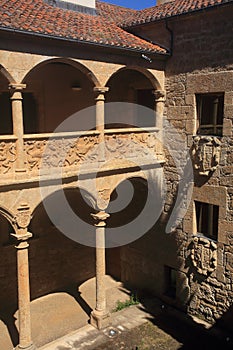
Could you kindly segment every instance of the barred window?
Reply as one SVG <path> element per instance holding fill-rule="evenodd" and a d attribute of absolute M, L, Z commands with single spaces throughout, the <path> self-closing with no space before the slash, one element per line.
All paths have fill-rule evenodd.
<path fill-rule="evenodd" d="M 196 97 L 197 114 L 198 120 L 198 127 L 197 132 L 198 134 L 207 135 L 222 136 L 223 121 L 224 99 L 224 93 L 209 93 L 207 94 L 197 94 Z"/>
<path fill-rule="evenodd" d="M 202 234 L 214 240 L 217 240 L 218 234 L 218 226 L 219 210 L 219 206 L 218 206 L 211 204 L 195 201 L 196 219 L 197 228 L 197 232 Z"/>

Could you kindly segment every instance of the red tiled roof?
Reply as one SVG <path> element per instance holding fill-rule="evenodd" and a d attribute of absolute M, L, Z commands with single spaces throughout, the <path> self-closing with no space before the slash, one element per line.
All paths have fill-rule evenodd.
<path fill-rule="evenodd" d="M 117 24 L 121 24 L 122 22 L 126 21 L 136 15 L 138 11 L 133 9 L 127 8 L 121 6 L 115 5 L 100 1 L 96 1 L 96 8 L 99 14 L 100 15 L 104 18 L 108 20 Z"/>
<path fill-rule="evenodd" d="M 129 33 L 118 27 L 116 23 L 113 23 L 112 19 L 107 20 L 106 7 L 100 5 L 98 8 L 106 14 L 102 16 L 100 15 L 96 16 L 63 9 L 51 6 L 42 0 L 0 0 L 0 29 L 8 29 L 59 38 L 64 38 L 70 40 L 74 40 L 78 42 L 91 43 L 105 46 L 123 48 L 143 52 L 166 54 L 166 50 L 145 40 L 139 38 L 134 35 Z M 125 11 L 122 8 L 122 13 Z"/>
<path fill-rule="evenodd" d="M 169 2 L 156 6 L 142 10 L 136 12 L 133 16 L 129 15 L 128 19 L 123 18 L 121 23 L 121 27 L 125 27 L 125 28 L 146 23 L 151 22 L 165 18 L 180 15 L 197 11 L 233 2 L 233 0 L 176 0 Z"/>

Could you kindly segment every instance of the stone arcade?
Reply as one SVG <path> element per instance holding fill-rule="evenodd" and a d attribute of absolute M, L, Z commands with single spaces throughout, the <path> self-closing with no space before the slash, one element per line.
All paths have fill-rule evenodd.
<path fill-rule="evenodd" d="M 213 324 L 219 322 L 225 327 L 232 330 L 233 272 L 233 177 L 232 172 L 233 150 L 232 125 L 233 116 L 232 23 L 232 1 L 195 2 L 190 0 L 162 2 L 152 8 L 136 11 L 98 1 L 34 0 L 1 0 L 0 49 L 0 192 L 0 349 L 34 349 L 64 334 L 59 332 L 59 323 L 54 325 L 55 335 L 45 328 L 41 329 L 42 335 L 37 338 L 36 325 L 36 312 L 32 304 L 44 296 L 64 291 L 77 298 L 78 285 L 96 276 L 96 306 L 90 313 L 90 322 L 99 329 L 107 325 L 109 321 L 104 281 L 105 274 L 110 275 L 143 295 L 149 293 L 189 314 L 202 318 Z M 158 198 L 162 192 L 162 176 L 166 181 L 166 192 L 161 214 L 141 237 L 124 245 L 107 248 L 108 228 L 120 228 L 138 216 L 146 203 L 149 189 L 147 173 L 151 174 Z M 173 158 L 179 156 L 182 145 L 177 138 L 173 143 L 173 153 L 163 142 L 166 120 L 172 125 L 189 149 L 193 165 L 193 191 L 184 216 L 173 232 L 166 234 L 166 227 L 174 209 L 180 184 L 180 174 Z M 87 226 L 70 225 L 71 236 L 77 231 L 80 236 L 79 244 L 61 233 L 63 225 L 68 224 L 66 209 L 53 203 L 59 203 L 63 195 L 74 212 Z M 117 197 L 117 190 L 127 182 L 131 183 L 134 193 L 131 201 L 124 210 L 114 213 L 109 208 Z M 127 109 L 109 109 L 110 103 L 127 102 Z M 76 329 L 72 321 L 61 318 L 60 322 L 67 322 L 67 333 Z M 73 124 L 60 124 L 76 113 L 78 117 Z M 45 209 L 53 207 L 54 222 Z M 96 190 L 89 184 L 96 179 Z M 148 221 L 154 213 L 148 212 Z"/>

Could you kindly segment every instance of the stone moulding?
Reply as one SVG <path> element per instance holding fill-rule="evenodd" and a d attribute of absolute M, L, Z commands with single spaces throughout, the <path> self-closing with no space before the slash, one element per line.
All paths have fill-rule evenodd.
<path fill-rule="evenodd" d="M 190 257 L 194 267 L 200 275 L 208 275 L 214 271 L 216 269 L 217 265 L 217 244 L 214 242 L 208 239 L 203 237 L 199 237 L 195 236 L 193 239 Z"/>
<path fill-rule="evenodd" d="M 193 143 L 191 151 L 192 158 L 194 165 L 194 169 L 201 175 L 208 176 L 217 169 L 218 164 L 219 165 L 221 150 L 221 142 L 218 137 L 212 136 L 199 136 L 193 136 Z"/>

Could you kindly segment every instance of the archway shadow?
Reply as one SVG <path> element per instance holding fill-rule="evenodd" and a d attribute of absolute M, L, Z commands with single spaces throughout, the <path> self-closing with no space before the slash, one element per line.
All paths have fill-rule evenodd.
<path fill-rule="evenodd" d="M 73 285 L 68 287 L 66 290 L 64 290 L 62 291 L 67 293 L 74 298 L 83 310 L 89 317 L 92 311 L 92 309 L 90 306 L 83 297 L 82 294 L 82 293 L 79 288 L 83 284 L 79 284 L 78 286 Z"/>
<path fill-rule="evenodd" d="M 12 343 L 15 348 L 19 342 L 19 334 L 18 330 L 16 326 L 16 320 L 15 314 L 17 310 L 17 308 L 15 307 L 8 307 L 10 308 L 6 308 L 0 311 L 0 320 L 4 323 L 7 328 L 8 333 Z"/>

